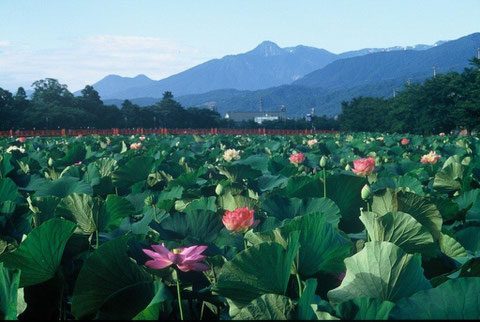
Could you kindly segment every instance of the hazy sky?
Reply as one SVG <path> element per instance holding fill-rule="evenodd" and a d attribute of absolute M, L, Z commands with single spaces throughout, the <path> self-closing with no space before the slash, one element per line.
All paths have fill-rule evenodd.
<path fill-rule="evenodd" d="M 252 49 L 264 40 L 275 41 L 280 47 L 295 46 L 301 44 L 325 49 L 335 53 L 370 47 L 388 47 L 397 45 L 432 44 L 439 40 L 451 40 L 480 31 L 480 0 L 404 0 L 400 1 L 378 0 L 267 0 L 130 0 L 0 0 L 0 87 L 15 91 L 18 86 L 28 87 L 33 81 L 47 77 L 56 78 L 73 92 L 110 74 L 129 76 L 144 74 L 153 79 L 161 79 L 213 58 L 244 52 Z"/>

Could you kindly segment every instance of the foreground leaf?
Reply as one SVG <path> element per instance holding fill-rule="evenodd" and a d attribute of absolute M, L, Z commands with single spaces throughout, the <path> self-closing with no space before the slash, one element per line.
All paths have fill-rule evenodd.
<path fill-rule="evenodd" d="M 423 269 L 421 265 L 421 256 L 418 254 L 413 255 L 405 253 L 402 249 L 390 242 L 367 242 L 362 250 L 358 253 L 346 259 L 345 262 L 347 269 L 346 275 L 339 287 L 328 292 L 328 297 L 333 304 L 337 304 L 352 299 L 359 297 L 368 297 L 395 302 L 401 298 L 407 297 L 420 290 L 431 288 L 429 281 L 423 276 Z"/>
<path fill-rule="evenodd" d="M 107 242 L 98 248 L 87 260 L 81 270 L 75 285 L 72 302 L 72 313 L 78 319 L 92 317 L 97 311 L 102 318 L 132 319 L 145 308 L 154 296 L 154 288 L 152 278 L 126 255 L 129 236 L 122 236 Z"/>
<path fill-rule="evenodd" d="M 480 317 L 480 277 L 467 277 L 447 281 L 435 288 L 418 292 L 410 297 L 400 300 L 390 313 L 390 319 L 397 319 L 434 320 L 478 320 Z"/>
<path fill-rule="evenodd" d="M 34 285 L 51 279 L 55 274 L 60 263 L 63 253 L 66 244 L 75 229 L 76 225 L 72 222 L 60 219 L 51 219 L 31 231 L 25 240 L 21 243 L 19 248 L 12 253 L 5 254 L 0 257 L 0 262 L 4 262 L 5 267 L 21 269 L 20 287 Z"/>
<path fill-rule="evenodd" d="M 292 320 L 293 303 L 288 297 L 276 294 L 265 294 L 256 299 L 240 310 L 240 312 L 235 316 L 234 320 Z"/>

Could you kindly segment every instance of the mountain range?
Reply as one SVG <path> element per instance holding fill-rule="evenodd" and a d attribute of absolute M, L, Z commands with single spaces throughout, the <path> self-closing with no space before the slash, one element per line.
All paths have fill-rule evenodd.
<path fill-rule="evenodd" d="M 303 46 L 281 48 L 273 42 L 265 41 L 251 51 L 242 54 L 226 56 L 220 59 L 211 60 L 180 73 L 155 82 L 142 74 L 132 78 L 110 75 L 93 85 L 106 103 L 120 104 L 125 98 L 142 105 L 149 105 L 157 101 L 166 90 L 171 91 L 184 106 L 203 106 L 216 105 L 220 113 L 232 110 L 252 110 L 258 107 L 261 99 L 265 108 L 283 105 L 287 106 L 287 113 L 291 115 L 302 114 L 316 106 L 319 114 L 334 115 L 340 111 L 340 102 L 361 95 L 383 96 L 391 95 L 393 88 L 400 88 L 410 79 L 414 82 L 420 82 L 433 75 L 432 67 L 436 66 L 436 73 L 443 73 L 462 70 L 469 65 L 468 60 L 474 56 L 480 43 L 480 33 L 475 33 L 455 40 L 438 42 L 433 45 L 418 45 L 410 47 L 370 48 L 338 54 L 331 53 L 323 49 Z"/>

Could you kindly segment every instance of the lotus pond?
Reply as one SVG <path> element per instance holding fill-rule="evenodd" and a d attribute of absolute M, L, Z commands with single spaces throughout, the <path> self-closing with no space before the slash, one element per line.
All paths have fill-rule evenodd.
<path fill-rule="evenodd" d="M 278 136 L 187 135 L 25 138 L 0 138 L 0 319 L 196 319 L 200 320 L 235 319 L 480 319 L 480 139 L 472 136 L 422 136 L 370 133 L 330 135 Z"/>

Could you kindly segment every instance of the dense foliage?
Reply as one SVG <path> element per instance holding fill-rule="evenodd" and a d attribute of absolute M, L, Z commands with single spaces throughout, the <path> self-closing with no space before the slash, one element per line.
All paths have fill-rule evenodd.
<path fill-rule="evenodd" d="M 180 128 L 201 128 L 222 127 L 225 122 L 218 113 L 205 109 L 192 108 L 186 109 L 173 99 L 173 95 L 169 92 L 165 92 L 163 99 L 151 106 L 143 107 L 133 104 L 128 100 L 123 101 L 121 110 L 114 105 L 104 105 L 97 91 L 91 86 L 87 86 L 81 91 L 81 95 L 76 97 L 68 91 L 67 86 L 60 84 L 56 79 L 45 79 L 33 83 L 34 92 L 31 99 L 28 99 L 23 88 L 19 88 L 15 95 L 0 88 L 0 130 L 22 129 L 91 128 L 128 128 L 137 127 L 152 128 L 157 127 Z"/>
<path fill-rule="evenodd" d="M 5 138 L 0 140 L 0 318 L 11 319 L 233 319 L 480 319 L 480 139 L 472 136 L 429 136 L 370 133 L 351 134 L 291 136 L 121 136 L 103 137 Z"/>
<path fill-rule="evenodd" d="M 427 80 L 422 84 L 412 84 L 408 86 L 395 97 L 387 99 L 383 98 L 361 97 L 342 103 L 342 114 L 338 117 L 342 129 L 354 131 L 382 131 L 426 134 L 448 132 L 461 127 L 471 130 L 480 128 L 480 59 L 472 59 L 473 68 L 465 69 L 463 73 L 456 73 L 441 74 Z"/>

